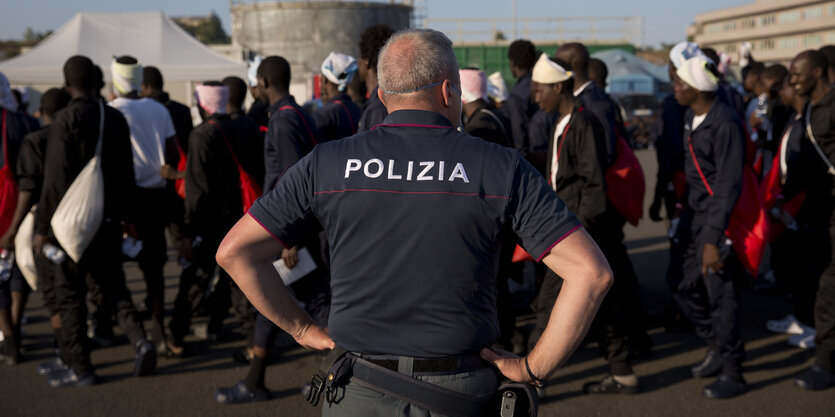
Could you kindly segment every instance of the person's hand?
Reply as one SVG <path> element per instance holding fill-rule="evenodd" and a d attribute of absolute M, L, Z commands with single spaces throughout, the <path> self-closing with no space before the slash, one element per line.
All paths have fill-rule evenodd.
<path fill-rule="evenodd" d="M 510 352 L 498 349 L 485 348 L 481 350 L 480 355 L 484 360 L 490 363 L 497 368 L 502 375 L 515 382 L 526 383 L 533 383 L 525 368 L 524 359 Z"/>
<path fill-rule="evenodd" d="M 290 269 L 294 268 L 296 264 L 298 264 L 299 260 L 298 255 L 298 246 L 294 246 L 291 248 L 282 250 L 282 254 L 281 256 L 284 261 L 285 265 Z"/>
<path fill-rule="evenodd" d="M 660 216 L 660 212 L 662 201 L 660 198 L 655 198 L 652 203 L 649 209 L 649 216 L 652 221 L 657 222 L 663 221 Z"/>
<path fill-rule="evenodd" d="M 164 164 L 160 169 L 160 175 L 165 179 L 169 180 L 173 180 L 182 179 L 184 175 L 181 172 L 176 170 L 172 165 Z"/>
<path fill-rule="evenodd" d="M 705 276 L 721 271 L 723 264 L 721 260 L 719 248 L 714 244 L 704 244 L 702 260 L 702 275 Z"/>
<path fill-rule="evenodd" d="M 297 334 L 293 336 L 296 342 L 302 346 L 310 349 L 321 350 L 334 349 L 336 345 L 332 340 L 329 335 L 328 329 L 312 323 L 303 328 Z"/>
<path fill-rule="evenodd" d="M 182 259 L 184 259 L 188 262 L 192 262 L 193 254 L 192 245 L 193 247 L 193 242 L 192 238 L 188 237 L 183 237 L 181 240 L 181 244 L 179 256 Z"/>
<path fill-rule="evenodd" d="M 0 249 L 14 250 L 14 239 L 16 235 L 17 230 L 14 230 L 10 227 L 0 238 Z"/>
<path fill-rule="evenodd" d="M 751 129 L 752 128 L 757 128 L 761 125 L 762 121 L 763 120 L 754 113 L 752 113 L 749 120 Z"/>
<path fill-rule="evenodd" d="M 33 241 L 33 247 L 36 254 L 42 254 L 44 245 L 48 242 L 48 237 L 45 235 L 39 234 L 35 234 Z"/>
<path fill-rule="evenodd" d="M 126 223 L 122 225 L 123 233 L 124 234 L 135 239 L 137 238 L 137 233 L 135 227 L 135 225 L 130 223 Z"/>

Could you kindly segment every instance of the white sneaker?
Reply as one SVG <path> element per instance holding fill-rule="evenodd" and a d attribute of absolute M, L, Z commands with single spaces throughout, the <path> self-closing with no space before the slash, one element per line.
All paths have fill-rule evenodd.
<path fill-rule="evenodd" d="M 815 348 L 815 339 L 816 333 L 812 328 L 812 330 L 799 335 L 795 335 L 791 336 L 788 340 L 789 345 L 797 347 L 806 349 L 810 349 Z"/>
<path fill-rule="evenodd" d="M 766 324 L 766 329 L 774 333 L 783 334 L 801 335 L 810 328 L 802 324 L 791 314 L 780 320 L 769 320 Z"/>

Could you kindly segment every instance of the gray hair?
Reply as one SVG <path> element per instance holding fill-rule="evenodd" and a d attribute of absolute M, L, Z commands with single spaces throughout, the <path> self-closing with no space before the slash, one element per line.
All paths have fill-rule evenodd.
<path fill-rule="evenodd" d="M 381 90 L 388 94 L 401 94 L 413 92 L 448 79 L 454 83 L 456 87 L 460 86 L 459 68 L 452 46 L 452 42 L 441 32 L 430 29 L 410 29 L 396 32 L 389 39 L 381 50 L 378 60 L 378 83 Z M 408 43 L 409 48 L 391 48 L 394 43 Z"/>

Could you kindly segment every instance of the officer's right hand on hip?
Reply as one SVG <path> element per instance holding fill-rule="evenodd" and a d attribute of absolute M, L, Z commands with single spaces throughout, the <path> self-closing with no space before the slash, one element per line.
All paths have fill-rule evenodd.
<path fill-rule="evenodd" d="M 298 334 L 294 334 L 293 336 L 297 343 L 304 347 L 316 350 L 326 350 L 335 348 L 335 343 L 331 340 L 327 328 L 322 327 L 312 323 L 304 327 Z"/>

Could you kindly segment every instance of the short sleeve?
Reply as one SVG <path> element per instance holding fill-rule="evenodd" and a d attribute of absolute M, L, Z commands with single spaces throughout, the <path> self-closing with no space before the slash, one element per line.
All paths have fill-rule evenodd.
<path fill-rule="evenodd" d="M 518 157 L 510 192 L 511 197 L 507 208 L 512 227 L 517 236 L 522 240 L 522 247 L 539 262 L 555 245 L 582 226 L 573 213 L 569 211 L 565 204 L 548 185 L 542 175 L 529 163 Z"/>
<path fill-rule="evenodd" d="M 291 247 L 297 244 L 311 228 L 310 221 L 312 217 L 311 167 L 312 155 L 308 155 L 288 169 L 278 182 L 274 188 L 267 192 L 254 203 L 247 213 L 274 237 L 287 247 Z"/>

